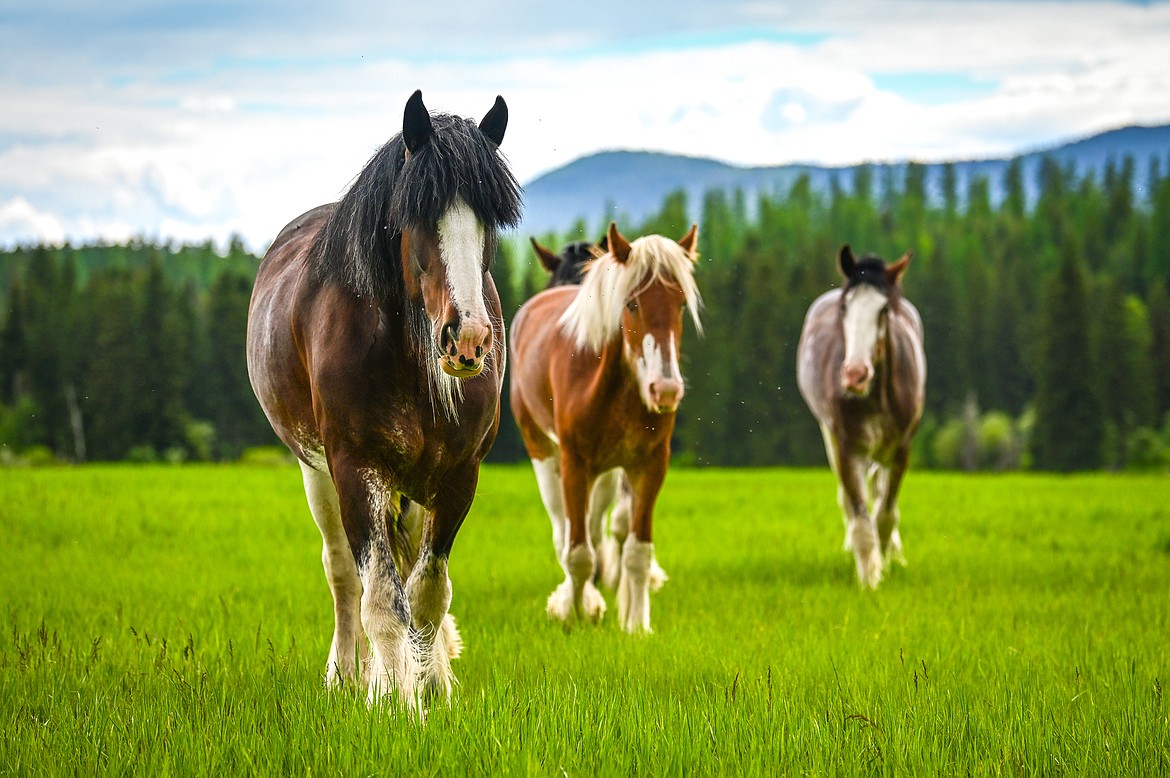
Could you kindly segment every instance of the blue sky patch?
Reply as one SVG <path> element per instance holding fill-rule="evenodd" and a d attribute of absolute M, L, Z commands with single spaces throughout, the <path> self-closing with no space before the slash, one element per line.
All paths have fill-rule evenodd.
<path fill-rule="evenodd" d="M 871 75 L 873 80 L 878 89 L 895 93 L 912 102 L 923 104 L 939 104 L 956 102 L 991 95 L 999 86 L 999 82 L 989 79 L 978 79 L 967 73 L 921 71 Z"/>

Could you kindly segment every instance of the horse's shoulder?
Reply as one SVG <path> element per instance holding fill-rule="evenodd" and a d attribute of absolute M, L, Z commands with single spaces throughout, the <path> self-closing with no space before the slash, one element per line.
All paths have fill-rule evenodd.
<path fill-rule="evenodd" d="M 839 302 L 841 294 L 841 288 L 833 288 L 821 294 L 813 300 L 808 309 L 806 316 L 806 322 L 810 322 L 825 317 L 828 312 L 836 308 Z"/>
<path fill-rule="evenodd" d="M 899 312 L 898 319 L 904 322 L 909 329 L 921 339 L 923 335 L 923 323 L 920 313 L 914 304 L 903 297 L 898 306 Z"/>

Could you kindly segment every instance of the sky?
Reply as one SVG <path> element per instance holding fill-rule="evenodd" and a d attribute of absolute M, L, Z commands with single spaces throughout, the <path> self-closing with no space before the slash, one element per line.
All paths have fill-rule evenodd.
<path fill-rule="evenodd" d="M 455 0 L 424 2 L 332 0 L 0 0 L 0 246 L 130 239 L 225 243 L 237 234 L 251 250 L 262 251 L 284 224 L 308 208 L 338 199 L 376 149 L 400 130 L 404 103 L 419 88 L 429 109 L 480 118 L 500 93 L 510 106 L 510 123 L 501 149 L 522 184 L 585 155 L 613 149 L 666 151 L 751 166 L 804 162 L 831 165 L 903 160 L 936 161 L 1010 156 L 1130 124 L 1170 124 L 1170 2 L 959 0 L 557 0 Z"/>

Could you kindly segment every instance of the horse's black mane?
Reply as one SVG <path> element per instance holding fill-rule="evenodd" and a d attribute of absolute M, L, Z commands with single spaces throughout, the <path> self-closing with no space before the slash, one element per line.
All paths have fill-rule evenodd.
<path fill-rule="evenodd" d="M 377 151 L 336 206 L 312 251 L 318 278 L 341 283 L 359 295 L 370 296 L 387 303 L 401 303 L 403 287 L 399 238 L 405 229 L 435 232 L 439 220 L 458 196 L 465 201 L 491 235 L 503 227 L 516 225 L 521 217 L 520 186 L 492 141 L 469 119 L 438 113 L 429 115 L 434 130 L 428 141 L 407 158 L 405 142 L 400 132 Z"/>
<path fill-rule="evenodd" d="M 863 284 L 872 286 L 888 297 L 890 308 L 897 308 L 902 296 L 901 287 L 897 284 L 891 284 L 885 272 L 886 262 L 874 254 L 867 254 L 856 260 L 854 267 L 845 284 L 843 292 L 847 293 L 850 289 Z M 845 298 L 844 293 L 841 298 L 843 303 Z"/>
<path fill-rule="evenodd" d="M 878 288 L 883 291 L 889 291 L 890 285 L 885 274 L 885 261 L 873 254 L 867 254 L 857 260 L 853 271 L 847 281 L 846 289 L 859 284 L 867 284 Z"/>

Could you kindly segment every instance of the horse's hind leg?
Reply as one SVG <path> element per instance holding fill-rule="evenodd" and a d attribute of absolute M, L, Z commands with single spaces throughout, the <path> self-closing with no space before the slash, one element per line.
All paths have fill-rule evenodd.
<path fill-rule="evenodd" d="M 361 584 L 352 552 L 341 521 L 337 494 L 330 476 L 301 463 L 305 491 L 311 512 L 323 539 L 322 561 L 334 600 L 335 628 L 326 670 L 326 685 L 337 686 L 346 680 L 357 681 L 357 663 L 354 652 L 359 650 L 363 661 L 367 653 L 365 639 L 359 640 Z"/>
<path fill-rule="evenodd" d="M 567 457 L 562 458 L 562 491 L 569 532 L 558 558 L 567 577 L 547 599 L 547 613 L 569 624 L 574 617 L 598 622 L 604 616 L 605 602 L 593 582 L 596 563 L 596 554 L 589 534 L 587 511 L 593 481 L 578 462 L 566 466 Z"/>
<path fill-rule="evenodd" d="M 843 517 L 844 531 L 843 551 L 852 552 L 853 548 L 850 531 L 850 500 L 839 472 L 839 458 L 838 447 L 835 437 L 829 427 L 824 424 L 819 424 L 827 457 L 831 470 L 838 480 L 837 501 Z"/>
<path fill-rule="evenodd" d="M 605 538 L 599 552 L 603 583 L 609 588 L 617 589 L 620 582 L 623 549 L 629 532 L 633 502 L 633 490 L 627 474 L 622 470 L 618 496 L 610 517 L 611 533 Z M 658 562 L 656 554 L 652 554 L 649 565 L 648 584 L 651 592 L 657 592 L 670 578 Z"/>
<path fill-rule="evenodd" d="M 622 506 L 619 493 L 623 473 L 619 468 L 605 472 L 595 481 L 589 501 L 588 520 L 590 538 L 597 555 L 597 565 L 596 578 L 610 588 L 616 588 L 620 573 L 621 545 L 628 531 L 628 511 L 622 516 Z M 606 515 L 612 506 L 611 526 L 608 532 L 605 526 Z"/>
<path fill-rule="evenodd" d="M 905 565 L 906 561 L 898 528 L 900 517 L 897 501 L 901 483 L 907 469 L 909 458 L 909 448 L 905 447 L 895 454 L 894 462 L 885 472 L 878 489 L 875 492 L 875 502 L 874 513 L 883 555 L 887 562 L 892 561 Z"/>

